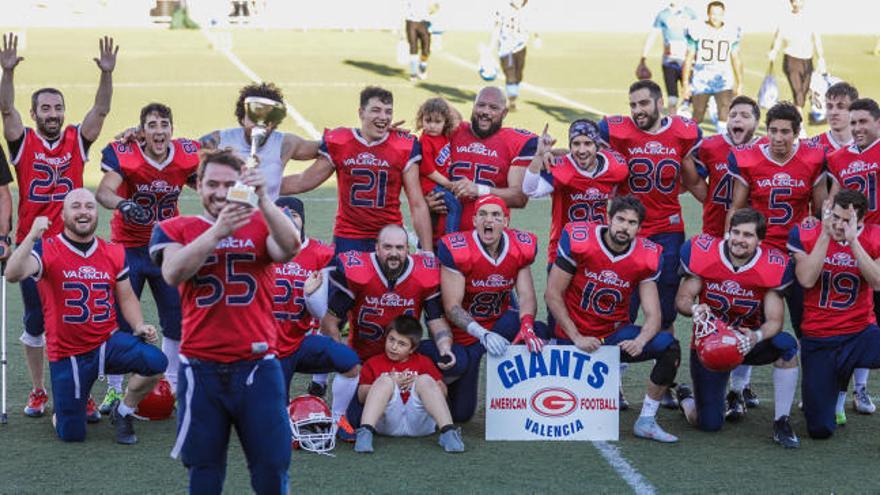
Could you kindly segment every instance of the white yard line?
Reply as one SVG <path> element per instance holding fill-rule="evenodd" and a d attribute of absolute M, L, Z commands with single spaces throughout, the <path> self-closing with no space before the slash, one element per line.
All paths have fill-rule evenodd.
<path fill-rule="evenodd" d="M 618 474 L 634 491 L 638 495 L 652 495 L 656 493 L 656 488 L 623 457 L 618 447 L 610 443 L 602 441 L 591 442 L 606 461 Z"/>
<path fill-rule="evenodd" d="M 603 116 L 607 113 L 600 110 L 572 99 L 568 98 L 546 88 L 525 82 L 519 85 L 523 89 L 557 101 L 571 107 L 587 112 Z M 448 52 L 442 52 L 442 56 L 446 59 L 460 66 L 471 70 L 475 72 L 479 70 L 478 64 L 468 61 Z"/>
<path fill-rule="evenodd" d="M 314 139 L 319 139 L 321 135 L 311 122 L 306 119 L 303 115 L 287 102 L 285 102 L 287 112 L 294 120 L 299 127 L 305 131 L 309 138 Z M 217 48 L 221 53 L 247 77 L 255 82 L 262 82 L 262 78 L 251 69 L 236 55 L 228 48 Z M 201 33 L 217 47 L 213 34 L 205 29 L 200 29 Z"/>

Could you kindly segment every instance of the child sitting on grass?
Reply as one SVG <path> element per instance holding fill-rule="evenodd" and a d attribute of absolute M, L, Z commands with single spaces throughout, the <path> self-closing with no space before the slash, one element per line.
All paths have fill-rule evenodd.
<path fill-rule="evenodd" d="M 377 433 L 389 436 L 408 436 L 413 437 L 432 435 L 439 425 L 439 444 L 447 452 L 464 452 L 460 428 L 454 427 L 446 399 L 446 387 L 436 366 L 428 357 L 415 352 L 424 334 L 418 319 L 408 315 L 403 315 L 394 319 L 389 327 L 385 344 L 385 353 L 372 357 L 365 362 L 361 370 L 357 398 L 364 406 L 354 448 L 357 453 L 373 453 L 373 436 Z"/>

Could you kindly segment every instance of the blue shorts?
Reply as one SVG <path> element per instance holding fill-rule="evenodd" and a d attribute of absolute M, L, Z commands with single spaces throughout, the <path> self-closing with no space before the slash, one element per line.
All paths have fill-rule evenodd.
<path fill-rule="evenodd" d="M 455 195 L 450 190 L 438 185 L 431 191 L 435 193 L 441 193 L 443 196 L 443 200 L 447 210 L 445 217 L 444 231 L 446 234 L 458 232 L 460 229 L 462 212 L 463 208 L 461 203 Z"/>
<path fill-rule="evenodd" d="M 23 322 L 25 330 L 28 334 L 36 337 L 41 335 L 45 332 L 42 306 L 36 280 L 30 277 L 21 280 L 19 284 L 24 304 Z"/>
<path fill-rule="evenodd" d="M 260 360 L 232 362 L 228 364 L 190 359 L 182 356 L 178 377 L 178 431 L 172 457 L 180 456 L 189 473 L 190 493 L 221 493 L 225 477 L 230 430 L 234 426 L 245 454 L 251 478 L 251 487 L 255 493 L 288 493 L 288 472 L 291 456 L 291 435 L 281 364 L 273 357 Z"/>
<path fill-rule="evenodd" d="M 673 344 L 677 341 L 671 333 L 667 332 L 658 332 L 643 348 L 642 353 L 636 356 L 630 356 L 628 353 L 621 351 L 620 356 L 621 362 L 631 363 L 632 362 L 640 362 L 657 359 Z M 603 339 L 603 345 L 616 345 L 623 341 L 635 339 L 641 331 L 641 327 L 636 325 L 627 325 L 620 328 L 610 335 Z M 572 340 L 556 338 L 557 345 L 573 345 Z"/>
<path fill-rule="evenodd" d="M 333 239 L 335 251 L 333 256 L 337 256 L 341 253 L 350 251 L 369 252 L 375 252 L 376 244 L 376 239 L 370 238 L 349 238 L 334 236 Z"/>
<path fill-rule="evenodd" d="M 106 374 L 117 374 L 136 373 L 143 376 L 151 376 L 164 372 L 169 362 L 159 348 L 127 333 L 117 331 L 103 344 L 104 370 L 100 370 L 102 347 L 78 355 L 49 363 L 56 422 L 56 431 L 60 439 L 67 441 L 84 441 L 86 434 L 86 405 L 92 385 L 102 372 Z"/>
<path fill-rule="evenodd" d="M 702 364 L 697 356 L 696 350 L 692 348 L 690 359 L 690 372 L 694 388 L 694 397 L 698 413 L 698 420 L 697 427 L 704 431 L 717 431 L 722 428 L 726 406 L 725 400 L 730 372 L 717 372 L 706 369 Z M 796 339 L 788 333 L 780 332 L 771 339 L 760 342 L 745 357 L 743 364 L 755 366 L 771 364 L 781 358 L 786 361 L 790 360 L 797 355 L 798 347 Z"/>
<path fill-rule="evenodd" d="M 671 331 L 677 315 L 677 310 L 675 306 L 675 299 L 681 279 L 679 272 L 680 260 L 680 251 L 685 239 L 684 233 L 663 233 L 650 236 L 649 239 L 663 247 L 660 276 L 656 281 L 660 299 L 662 319 L 661 326 L 661 331 Z M 638 290 L 632 292 L 630 311 L 630 322 L 635 323 L 640 307 L 640 298 Z"/>
<path fill-rule="evenodd" d="M 826 338 L 801 337 L 801 352 L 802 394 L 805 418 L 809 435 L 814 438 L 829 438 L 836 428 L 835 415 L 835 407 L 841 383 L 849 378 L 856 368 L 880 368 L 880 327 L 873 323 L 857 333 Z"/>
<path fill-rule="evenodd" d="M 306 373 L 310 374 L 335 372 L 344 373 L 361 363 L 355 351 L 348 346 L 323 335 L 310 334 L 305 336 L 299 348 L 289 356 L 279 359 L 286 384 L 285 390 L 289 392 L 290 384 L 295 373 Z"/>
<path fill-rule="evenodd" d="M 147 246 L 125 248 L 125 258 L 126 264 L 129 268 L 129 279 L 136 296 L 140 299 L 144 286 L 148 282 L 157 307 L 163 337 L 179 341 L 181 337 L 181 322 L 182 318 L 180 297 L 178 289 L 167 284 L 163 278 L 160 267 L 151 261 Z M 131 333 L 132 329 L 123 316 L 117 304 L 117 317 L 120 330 Z"/>

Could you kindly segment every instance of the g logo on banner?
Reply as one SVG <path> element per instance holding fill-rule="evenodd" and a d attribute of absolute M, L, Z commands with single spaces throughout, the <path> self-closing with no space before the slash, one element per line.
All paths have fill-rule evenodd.
<path fill-rule="evenodd" d="M 560 417 L 569 415 L 577 408 L 577 398 L 573 393 L 566 389 L 562 388 L 543 388 L 534 393 L 530 400 L 530 407 L 538 414 L 545 417 Z"/>

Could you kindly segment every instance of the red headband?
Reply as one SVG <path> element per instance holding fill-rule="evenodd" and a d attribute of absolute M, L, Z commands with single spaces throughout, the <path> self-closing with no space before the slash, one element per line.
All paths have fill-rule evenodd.
<path fill-rule="evenodd" d="M 485 205 L 490 204 L 498 205 L 502 210 L 505 216 L 508 217 L 510 216 L 510 212 L 509 208 L 506 204 L 503 199 L 498 196 L 491 194 L 480 197 L 476 202 L 475 210 L 479 210 L 479 208 Z"/>

